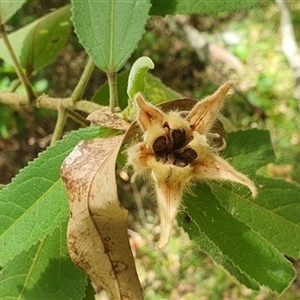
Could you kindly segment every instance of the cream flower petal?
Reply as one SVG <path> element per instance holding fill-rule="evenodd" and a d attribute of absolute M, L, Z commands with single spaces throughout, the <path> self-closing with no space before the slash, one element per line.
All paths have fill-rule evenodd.
<path fill-rule="evenodd" d="M 138 120 L 143 130 L 145 131 L 149 129 L 153 123 L 153 121 L 162 123 L 164 116 L 164 114 L 156 107 L 145 101 L 141 93 L 137 93 L 135 96 L 135 101 L 139 109 L 138 116 Z"/>
<path fill-rule="evenodd" d="M 201 161 L 197 161 L 194 165 L 194 176 L 199 179 L 203 179 L 227 181 L 231 181 L 239 183 L 248 187 L 252 193 L 253 198 L 257 195 L 257 190 L 254 184 L 248 177 L 241 173 L 237 171 L 226 161 L 224 159 L 213 154 L 207 154 L 205 158 Z"/>
<path fill-rule="evenodd" d="M 183 167 L 185 168 L 175 166 L 170 164 L 162 164 L 158 162 L 154 159 L 150 159 L 148 162 L 150 167 L 152 170 L 151 174 L 153 179 L 154 179 L 157 197 L 158 208 L 158 212 L 160 216 L 160 220 L 161 234 L 157 246 L 160 249 L 164 248 L 169 241 L 174 222 L 177 214 L 178 209 L 180 206 L 182 198 L 182 194 L 183 188 L 186 184 L 192 177 L 193 168 L 189 166 Z"/>
<path fill-rule="evenodd" d="M 216 117 L 225 98 L 230 89 L 235 85 L 237 81 L 231 80 L 222 85 L 213 95 L 208 96 L 196 104 L 187 117 L 187 119 L 190 123 L 191 129 L 201 134 L 205 134 L 208 132 L 216 118 Z"/>
<path fill-rule="evenodd" d="M 156 187 L 158 208 L 158 212 L 160 216 L 160 225 L 161 231 L 160 238 L 157 244 L 158 249 L 162 249 L 166 246 L 169 241 L 174 223 L 177 213 L 179 207 L 181 202 L 182 196 L 182 190 L 183 188 L 181 183 L 175 186 L 164 182 L 157 182 Z"/>

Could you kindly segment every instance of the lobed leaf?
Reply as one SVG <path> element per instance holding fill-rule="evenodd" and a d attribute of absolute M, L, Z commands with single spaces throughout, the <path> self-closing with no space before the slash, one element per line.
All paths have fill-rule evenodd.
<path fill-rule="evenodd" d="M 26 1 L 27 0 L 20 0 L 16 1 L 12 0 L 0 0 L 0 24 L 4 24 L 23 6 Z"/>
<path fill-rule="evenodd" d="M 65 158 L 79 141 L 83 139 L 89 139 L 105 135 L 105 130 L 98 127 L 92 127 L 71 133 L 62 140 L 42 153 L 38 157 L 19 173 L 9 185 L 0 191 L 0 265 L 2 265 L 23 251 L 28 249 L 54 230 L 60 223 L 62 219 L 68 215 L 69 211 L 66 193 L 60 178 L 60 168 L 61 164 Z"/>
<path fill-rule="evenodd" d="M 22 66 L 28 74 L 30 74 L 43 68 L 52 62 L 63 47 L 70 32 L 72 24 L 70 20 L 71 14 L 70 5 L 66 6 L 48 14 L 9 35 L 9 39 L 13 49 Z M 0 52 L 3 59 L 9 64 L 14 65 L 7 50 L 2 40 L 0 40 Z"/>
<path fill-rule="evenodd" d="M 151 0 L 152 6 L 150 12 L 151 15 L 157 15 L 164 16 L 168 14 L 217 14 L 221 12 L 227 12 L 251 8 L 258 4 L 260 0 L 240 0 L 236 1 L 226 0 L 173 0 L 164 1 L 156 0 Z"/>
<path fill-rule="evenodd" d="M 80 42 L 94 62 L 101 70 L 106 72 L 111 71 L 118 71 L 126 62 L 136 47 L 144 32 L 144 27 L 148 18 L 150 6 L 150 0 L 141 0 L 119 1 L 112 0 L 108 1 L 78 0 L 72 0 L 73 20 L 76 32 Z"/>
<path fill-rule="evenodd" d="M 29 249 L 16 256 L 14 259 L 4 265 L 1 271 L 0 282 L 1 287 L 0 292 L 0 297 L 2 300 L 21 299 L 38 299 L 57 300 L 55 299 L 65 300 L 82 299 L 85 292 L 86 279 L 86 275 L 72 263 L 68 255 L 65 236 L 66 228 L 66 221 L 62 221 L 52 234 L 48 236 L 40 242 L 34 245 Z"/>

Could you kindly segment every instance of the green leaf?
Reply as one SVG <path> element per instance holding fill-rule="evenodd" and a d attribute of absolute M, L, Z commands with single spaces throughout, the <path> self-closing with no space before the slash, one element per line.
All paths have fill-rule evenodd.
<path fill-rule="evenodd" d="M 295 184 L 286 182 L 282 180 L 261 177 L 257 177 L 255 181 L 260 187 L 258 195 L 255 199 L 244 198 L 239 194 L 232 192 L 229 186 L 223 186 L 214 191 L 215 195 L 221 202 L 228 212 L 230 212 L 240 220 L 246 223 L 263 237 L 275 246 L 278 250 L 295 259 L 300 258 L 300 186 Z"/>
<path fill-rule="evenodd" d="M 127 94 L 129 98 L 130 99 L 134 99 L 135 94 L 139 92 L 144 93 L 145 89 L 145 76 L 148 70 L 154 68 L 154 64 L 152 60 L 148 57 L 144 56 L 145 57 L 141 57 L 134 62 L 130 71 L 128 81 L 127 90 Z"/>
<path fill-rule="evenodd" d="M 147 101 L 156 105 L 181 96 L 181 95 L 177 93 L 163 84 L 160 79 L 154 76 L 149 73 L 145 73 L 145 91 L 144 93 L 147 100 Z M 128 101 L 128 105 L 126 109 L 123 111 L 122 115 L 125 120 L 129 121 L 133 121 L 137 118 L 136 117 L 137 110 L 135 105 L 132 105 L 130 101 Z M 142 75 L 140 74 L 140 76 L 144 76 Z M 142 78 L 139 79 L 142 80 Z M 139 87 L 142 88 L 142 86 Z"/>
<path fill-rule="evenodd" d="M 11 261 L 4 265 L 1 272 L 0 283 L 0 297 L 2 300 L 17 299 L 30 299 L 65 300 L 82 299 L 85 293 L 86 279 L 86 274 L 73 264 L 68 255 L 66 244 L 66 221 L 63 221 L 50 236 L 48 236 L 40 242 L 33 246 L 28 250 L 23 252 L 17 256 Z"/>
<path fill-rule="evenodd" d="M 260 168 L 275 160 L 275 156 L 270 137 L 269 131 L 253 129 L 249 130 L 239 131 L 228 133 L 227 144 L 226 149 L 224 153 L 224 158 L 230 158 L 230 163 L 236 167 L 240 171 L 246 174 L 254 174 Z"/>
<path fill-rule="evenodd" d="M 157 77 L 147 72 L 145 82 L 146 80 L 145 96 L 147 100 L 148 101 L 155 105 L 168 101 L 173 99 L 182 98 L 182 95 L 168 87 Z"/>
<path fill-rule="evenodd" d="M 201 250 L 211 257 L 217 264 L 222 266 L 233 276 L 242 284 L 254 290 L 259 290 L 259 284 L 236 266 L 233 263 L 228 257 L 224 255 L 214 242 L 200 229 L 195 221 L 185 214 L 181 213 L 177 218 L 179 225 L 183 227 L 188 234 L 191 240 L 194 240 L 201 248 Z"/>
<path fill-rule="evenodd" d="M 150 0 L 134 0 L 122 1 L 112 0 L 108 1 L 78 0 L 72 0 L 74 26 L 80 42 L 94 62 L 100 69 L 106 72 L 111 71 L 118 71 L 126 62 L 136 47 L 144 32 L 144 27 L 148 18 L 150 6 Z"/>
<path fill-rule="evenodd" d="M 0 24 L 4 24 L 21 8 L 26 1 L 27 0 L 17 0 L 19 1 L 11 0 L 0 0 Z"/>
<path fill-rule="evenodd" d="M 299 258 L 300 248 L 300 217 L 299 213 L 300 207 L 300 190 L 299 186 L 279 180 L 257 176 L 254 172 L 274 159 L 274 155 L 269 133 L 265 131 L 253 129 L 254 130 L 232 132 L 228 134 L 227 147 L 225 155 L 237 170 L 252 174 L 259 189 L 258 197 L 254 199 L 247 197 L 247 189 L 241 186 L 236 187 L 231 184 L 213 182 L 214 189 L 210 190 L 208 186 L 198 185 L 195 192 L 196 198 L 188 197 L 184 204 L 191 219 L 189 223 L 181 220 L 181 224 L 189 234 L 214 260 L 225 268 L 242 283 L 251 288 L 257 289 L 257 283 L 267 286 L 272 290 L 278 293 L 283 292 L 293 280 L 294 272 L 291 266 L 277 250 L 295 258 Z"/>
<path fill-rule="evenodd" d="M 296 259 L 300 257 L 300 186 L 293 183 L 289 183 L 282 180 L 263 177 L 257 175 L 253 177 L 258 188 L 258 195 L 255 199 L 243 197 L 241 192 L 244 188 L 240 187 L 240 193 L 233 192 L 232 185 L 228 184 L 219 185 L 219 188 L 214 190 L 214 193 L 227 211 L 232 213 L 240 220 L 246 223 L 259 233 L 279 250 L 287 255 Z M 271 149 L 271 143 L 268 135 L 265 131 L 253 130 L 239 132 L 233 132 L 228 135 L 228 148 L 226 151 L 226 156 L 234 156 L 229 162 L 240 171 L 246 172 L 250 170 L 254 171 L 273 160 L 273 153 Z"/>
<path fill-rule="evenodd" d="M 250 279 L 252 285 L 255 281 L 262 285 L 266 286 L 278 293 L 282 293 L 289 285 L 295 277 L 295 271 L 292 267 L 291 263 L 284 258 L 275 248 L 247 225 L 237 219 L 230 213 L 226 211 L 207 186 L 199 184 L 193 191 L 197 196 L 187 198 L 184 204 L 192 222 L 183 226 L 188 228 L 194 226 L 193 231 L 197 230 L 200 234 L 207 236 L 202 245 L 202 240 L 197 240 L 201 248 L 204 247 L 208 253 L 207 245 L 207 239 L 216 246 L 225 258 L 226 265 L 223 266 L 233 273 L 231 274 L 239 278 L 242 274 L 246 275 L 242 282 L 246 285 L 246 279 Z M 228 269 L 228 260 L 232 263 Z"/>
<path fill-rule="evenodd" d="M 84 139 L 88 140 L 105 134 L 105 130 L 98 127 L 92 127 L 74 132 L 68 135 L 62 140 L 42 153 L 38 157 L 19 173 L 10 184 L 0 191 L 0 266 L 24 250 L 28 250 L 31 246 L 44 237 L 54 231 L 62 219 L 68 215 L 69 211 L 68 202 L 65 190 L 60 179 L 60 166 L 65 158 L 79 141 Z"/>
<path fill-rule="evenodd" d="M 244 9 L 248 9 L 253 7 L 259 3 L 259 0 L 236 0 L 238 1 L 226 0 L 172 0 L 165 1 L 157 0 L 151 0 L 152 6 L 150 12 L 151 15 L 157 15 L 164 16 L 168 14 L 216 14 L 222 12 L 227 12 L 239 10 Z"/>
<path fill-rule="evenodd" d="M 89 277 L 87 278 L 87 282 L 88 280 L 87 285 L 85 291 L 85 295 L 83 299 L 81 300 L 95 300 L 95 295 L 96 293 L 91 281 Z"/>
<path fill-rule="evenodd" d="M 9 39 L 11 43 L 16 55 L 20 62 L 22 67 L 23 67 L 29 75 L 34 71 L 37 71 L 43 68 L 52 62 L 63 47 L 66 42 L 68 36 L 72 25 L 70 19 L 71 15 L 70 4 L 53 12 L 48 14 L 32 23 L 9 35 Z M 2 40 L 0 42 L 0 52 L 3 59 L 9 64 L 13 64 L 9 54 Z"/>

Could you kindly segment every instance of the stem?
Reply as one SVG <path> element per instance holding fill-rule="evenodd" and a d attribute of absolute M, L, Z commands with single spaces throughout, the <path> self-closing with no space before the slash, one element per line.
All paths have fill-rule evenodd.
<path fill-rule="evenodd" d="M 73 92 L 71 97 L 72 101 L 72 104 L 74 104 L 80 100 L 86 87 L 95 66 L 91 59 L 89 58 L 88 62 L 76 87 Z M 60 139 L 62 135 L 63 129 L 65 125 L 68 115 L 69 114 L 76 118 L 79 115 L 75 113 L 72 113 L 72 109 L 69 110 L 60 105 L 58 109 L 58 115 L 56 124 L 52 139 L 50 145 L 53 145 L 56 141 Z M 82 119 L 81 122 L 79 123 L 83 123 Z"/>
<path fill-rule="evenodd" d="M 26 90 L 28 97 L 29 102 L 31 103 L 35 98 L 35 96 L 31 86 L 29 82 L 27 77 L 26 77 L 18 60 L 15 54 L 8 38 L 3 24 L 0 24 L 0 36 L 1 36 L 6 47 L 10 55 L 13 62 L 18 76 L 20 80 L 24 86 Z"/>
<path fill-rule="evenodd" d="M 117 109 L 119 104 L 118 103 L 117 83 L 117 73 L 114 71 L 108 71 L 107 73 L 109 89 L 109 94 L 110 100 L 109 98 L 110 106 L 110 110 L 113 112 Z"/>
<path fill-rule="evenodd" d="M 49 109 L 50 110 L 57 110 L 61 106 L 67 109 L 72 109 L 84 112 L 89 114 L 104 107 L 94 102 L 85 100 L 81 100 L 73 104 L 72 99 L 70 98 L 54 98 L 44 94 L 35 99 L 37 100 L 32 103 L 33 107 Z M 28 96 L 9 92 L 0 92 L 0 103 L 6 104 L 12 106 L 15 110 L 17 106 L 24 106 L 28 105 Z"/>
<path fill-rule="evenodd" d="M 78 113 L 72 110 L 68 110 L 68 117 L 72 119 L 83 127 L 88 127 L 90 124 L 90 122 L 85 118 Z"/>
<path fill-rule="evenodd" d="M 67 109 L 64 108 L 60 106 L 58 109 L 58 115 L 55 127 L 51 141 L 50 146 L 54 145 L 56 141 L 60 139 L 62 135 L 63 130 L 67 117 Z"/>
<path fill-rule="evenodd" d="M 93 71 L 95 66 L 92 60 L 89 58 L 88 62 L 77 85 L 73 92 L 71 97 L 73 102 L 74 103 L 80 100 L 81 99 L 86 87 L 89 80 Z"/>
<path fill-rule="evenodd" d="M 18 78 L 12 86 L 11 85 L 10 92 L 15 92 L 20 85 L 22 84 L 19 78 Z"/>

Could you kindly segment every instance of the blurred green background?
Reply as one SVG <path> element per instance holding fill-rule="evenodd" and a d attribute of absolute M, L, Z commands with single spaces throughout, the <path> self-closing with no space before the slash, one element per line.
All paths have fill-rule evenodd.
<path fill-rule="evenodd" d="M 185 96 L 199 99 L 215 91 L 220 84 L 229 79 L 234 78 L 240 82 L 240 90 L 226 101 L 222 111 L 237 129 L 257 128 L 270 130 L 277 160 L 263 171 L 268 175 L 300 183 L 300 122 L 299 105 L 293 95 L 295 85 L 293 71 L 282 51 L 280 29 L 280 11 L 274 2 L 261 1 L 261 5 L 251 10 L 220 14 L 216 16 L 206 15 L 194 15 L 187 17 L 178 17 L 180 21 L 200 31 L 213 46 L 211 60 L 200 59 L 195 50 L 180 33 L 170 29 L 169 20 L 158 17 L 151 17 L 148 22 L 145 33 L 137 48 L 122 71 L 128 71 L 135 60 L 144 55 L 148 56 L 155 62 L 155 69 L 150 72 L 161 79 L 163 83 Z M 137 186 L 130 183 L 126 173 L 120 172 L 121 189 L 125 191 L 133 190 L 137 201 L 142 201 L 144 209 L 137 208 L 134 200 L 131 208 L 130 223 L 133 230 L 131 239 L 132 245 L 136 252 L 137 266 L 147 299 L 217 299 L 300 299 L 300 276 L 282 296 L 274 295 L 263 289 L 259 292 L 255 292 L 241 286 L 218 267 L 194 244 L 180 228 L 175 227 L 172 240 L 163 252 L 156 251 L 152 242 L 158 235 L 158 219 L 155 213 L 155 198 L 151 192 L 151 186 L 144 182 Z M 56 113 L 36 108 L 31 115 L 21 116 L 10 107 L 0 104 L 0 183 L 4 184 L 9 183 L 14 175 L 48 145 L 55 125 Z M 54 97 L 69 97 L 76 84 L 86 63 L 86 55 L 73 32 L 65 47 L 53 64 L 35 74 L 30 79 L 37 93 L 46 93 Z M 70 2 L 67 1 L 40 1 L 34 0 L 27 3 L 8 23 L 7 30 L 11 32 L 52 10 Z M 14 85 L 17 79 L 13 68 L 2 61 L 0 52 L 0 91 L 8 90 Z M 288 2 L 296 39 L 300 45 L 300 1 Z M 83 98 L 90 99 L 105 80 L 105 75 L 96 68 Z M 80 125 L 70 122 L 65 130 L 76 129 Z M 108 299 L 104 292 L 100 290 L 98 299 Z M 234 66 L 230 60 L 233 56 L 239 64 Z M 300 268 L 299 262 L 293 262 L 298 272 Z M 17 91 L 24 94 L 21 86 Z M 215 51 L 222 49 L 222 54 Z"/>

